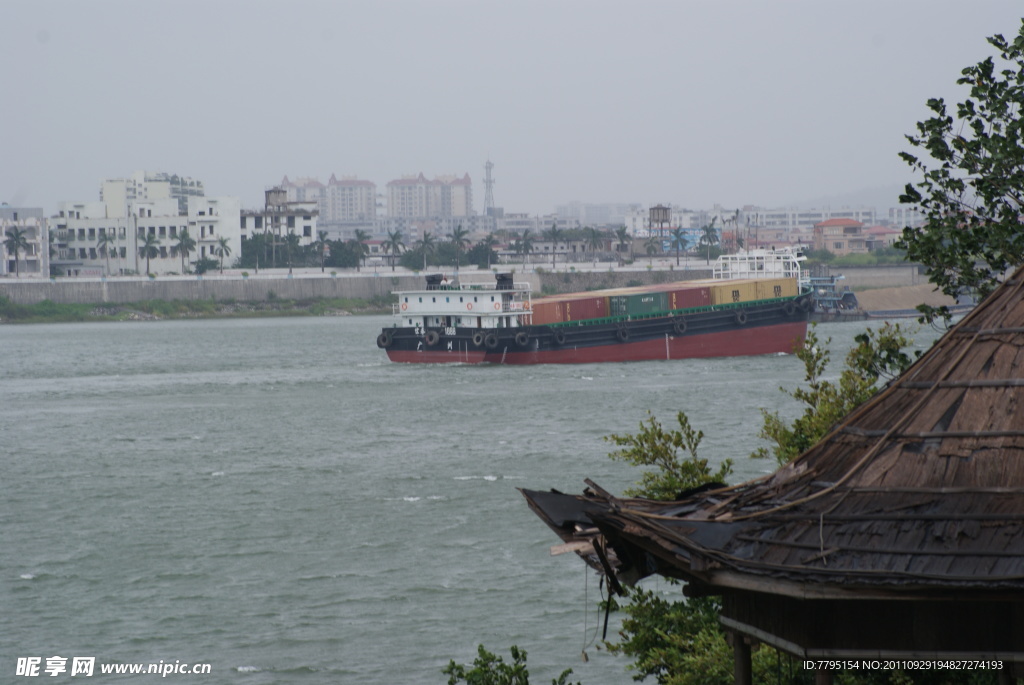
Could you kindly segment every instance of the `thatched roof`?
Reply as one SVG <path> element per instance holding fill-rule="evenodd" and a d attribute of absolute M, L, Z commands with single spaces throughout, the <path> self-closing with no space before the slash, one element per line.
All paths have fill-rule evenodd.
<path fill-rule="evenodd" d="M 685 578 L 698 589 L 732 588 L 771 592 L 798 597 L 889 596 L 893 593 L 1003 592 L 1024 590 L 1024 269 L 1013 276 L 950 331 L 907 372 L 847 417 L 820 443 L 770 476 L 729 488 L 694 494 L 675 504 L 618 499 L 595 487 L 580 496 L 523 491 L 535 511 L 577 552 L 595 566 L 625 581 L 654 573 Z"/>

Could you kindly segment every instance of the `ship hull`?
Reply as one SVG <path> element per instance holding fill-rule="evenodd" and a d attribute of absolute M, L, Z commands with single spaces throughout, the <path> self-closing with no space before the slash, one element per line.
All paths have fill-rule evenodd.
<path fill-rule="evenodd" d="M 439 329 L 385 328 L 377 344 L 387 351 L 390 361 L 405 363 L 573 364 L 761 355 L 793 352 L 806 335 L 807 313 L 796 301 L 786 303 L 721 309 L 680 316 L 566 326 L 528 326 L 487 331 L 471 328 Z"/>

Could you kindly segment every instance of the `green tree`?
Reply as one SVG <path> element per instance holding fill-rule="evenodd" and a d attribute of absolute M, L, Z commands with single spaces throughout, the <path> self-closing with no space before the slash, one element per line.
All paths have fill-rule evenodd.
<path fill-rule="evenodd" d="M 146 272 L 150 275 L 150 262 L 151 258 L 155 258 L 161 254 L 159 250 L 161 243 L 154 233 L 146 233 L 143 243 L 139 249 L 140 256 L 146 259 Z"/>
<path fill-rule="evenodd" d="M 286 262 L 288 265 L 289 274 L 291 274 L 293 270 L 293 260 L 294 256 L 300 249 L 301 238 L 294 230 L 290 230 L 286 236 L 283 242 L 286 254 Z"/>
<path fill-rule="evenodd" d="M 196 249 L 196 241 L 189 234 L 188 229 L 183 227 L 176 237 L 176 246 L 178 251 L 181 256 L 182 271 L 183 275 L 186 271 L 185 265 L 189 254 Z"/>
<path fill-rule="evenodd" d="M 403 235 L 400 229 L 396 229 L 393 231 L 389 231 L 387 237 L 382 246 L 385 253 L 390 254 L 390 258 L 392 270 L 395 271 L 396 261 L 401 252 L 405 249 L 405 245 L 403 241 Z"/>
<path fill-rule="evenodd" d="M 1021 208 L 1024 203 L 1024 124 L 1020 118 L 1024 103 L 1024 19 L 1017 35 L 1011 41 L 998 34 L 987 40 L 998 52 L 999 66 L 992 56 L 963 70 L 956 84 L 969 87 L 969 97 L 956 106 L 955 116 L 948 113 L 943 98 L 928 99 L 927 106 L 935 116 L 917 124 L 917 133 L 906 138 L 922 155 L 900 152 L 900 157 L 921 177 L 915 183 L 907 184 L 899 202 L 919 207 L 924 216 L 924 225 L 906 227 L 897 246 L 906 250 L 907 258 L 924 264 L 929 279 L 952 298 L 968 290 L 983 297 L 995 288 L 1009 269 L 1024 262 L 1024 231 L 1021 226 Z M 949 316 L 948 308 L 921 307 L 928 318 Z"/>
<path fill-rule="evenodd" d="M 806 387 L 790 391 L 779 388 L 805 406 L 804 413 L 788 425 L 777 412 L 762 410 L 763 425 L 759 436 L 771 442 L 771 452 L 766 448 L 760 448 L 751 456 L 760 457 L 774 456 L 779 464 L 785 464 L 821 440 L 839 420 L 875 394 L 878 380 L 895 378 L 915 360 L 903 350 L 913 343 L 899 324 L 886 323 L 877 331 L 869 329 L 855 337 L 856 344 L 847 355 L 844 367 L 837 382 L 827 380 L 826 371 L 830 361 L 829 346 L 831 339 L 820 342 L 814 326 L 809 330 L 801 347 L 796 350 L 796 356 L 804 363 Z"/>
<path fill-rule="evenodd" d="M 529 672 L 526 666 L 527 652 L 514 645 L 510 648 L 512 663 L 505 662 L 502 658 L 486 650 L 483 645 L 478 645 L 478 654 L 473 663 L 472 668 L 456 664 L 453 659 L 441 673 L 449 676 L 448 685 L 457 685 L 462 682 L 471 685 L 529 685 Z M 573 669 L 565 669 L 558 678 L 552 680 L 552 685 L 570 685 L 566 682 Z"/>
<path fill-rule="evenodd" d="M 232 251 L 229 241 L 227 237 L 219 237 L 216 246 L 213 251 L 219 258 L 220 273 L 223 274 L 224 264 L 224 258 L 231 255 Z"/>
<path fill-rule="evenodd" d="M 697 457 L 697 449 L 704 436 L 702 432 L 692 428 L 685 413 L 679 412 L 676 416 L 679 429 L 665 430 L 653 415 L 649 415 L 647 421 L 640 424 L 640 430 L 637 434 L 611 435 L 605 438 L 620 448 L 609 455 L 613 460 L 624 461 L 636 466 L 654 466 L 656 470 L 643 472 L 636 488 L 626 489 L 625 494 L 631 497 L 641 497 L 658 500 L 673 500 L 680 492 L 712 482 L 724 483 L 732 469 L 732 460 L 724 460 L 717 472 L 713 472 L 707 460 Z"/>
<path fill-rule="evenodd" d="M 701 236 L 699 240 L 700 245 L 707 247 L 707 263 L 709 266 L 712 246 L 720 243 L 717 229 L 714 227 L 717 217 L 713 217 L 711 223 L 703 227 Z"/>
<path fill-rule="evenodd" d="M 360 257 L 359 262 L 356 267 L 358 272 L 360 268 L 359 264 L 364 264 L 366 256 L 369 254 L 369 246 L 365 243 L 370 239 L 370 235 L 361 229 L 356 229 L 354 232 L 354 237 L 353 242 L 358 246 L 358 250 Z"/>
<path fill-rule="evenodd" d="M 649 265 L 653 267 L 653 256 L 661 251 L 662 247 L 662 242 L 660 238 L 652 234 L 647 239 L 644 244 L 645 251 L 649 258 Z M 678 254 L 677 256 L 677 264 L 678 262 Z"/>
<path fill-rule="evenodd" d="M 20 269 L 19 256 L 21 252 L 29 253 L 30 247 L 27 238 L 27 231 L 16 227 L 6 230 L 7 237 L 3 242 L 8 253 L 13 255 L 15 263 L 16 277 L 20 277 Z"/>
<path fill-rule="evenodd" d="M 557 247 L 557 242 L 563 238 L 563 232 L 557 227 L 557 221 L 552 223 L 551 228 L 544 232 L 543 235 L 544 239 L 550 241 L 552 245 L 552 270 L 555 270 L 555 262 Z"/>
<path fill-rule="evenodd" d="M 454 249 L 455 255 L 455 266 L 457 271 L 460 265 L 460 255 L 470 244 L 468 237 L 468 230 L 464 229 L 460 223 L 453 231 L 451 237 L 451 243 Z"/>
<path fill-rule="evenodd" d="M 110 275 L 109 256 L 111 249 L 116 249 L 115 230 L 117 229 L 102 230 L 98 238 L 96 247 L 104 256 L 106 262 L 107 274 Z"/>
<path fill-rule="evenodd" d="M 315 248 L 320 260 L 321 272 L 324 273 L 327 256 L 330 251 L 329 241 L 327 239 L 328 233 L 322 230 L 318 230 L 318 239 L 315 244 Z"/>
<path fill-rule="evenodd" d="M 584 241 L 585 245 L 592 253 L 594 266 L 596 267 L 598 251 L 604 246 L 604 237 L 600 231 L 593 227 L 586 227 L 584 230 Z"/>
<path fill-rule="evenodd" d="M 436 242 L 429 231 L 425 231 L 421 239 L 417 242 L 416 247 L 422 254 L 423 271 L 427 271 L 427 264 L 428 256 L 434 253 L 436 246 Z"/>
<path fill-rule="evenodd" d="M 499 241 L 493 233 L 489 233 L 478 243 L 477 247 L 481 247 L 485 250 L 486 258 L 486 268 L 490 270 L 493 254 L 494 256 L 494 248 L 498 245 Z"/>
<path fill-rule="evenodd" d="M 629 230 L 625 226 L 621 226 L 615 229 L 615 238 L 618 244 L 619 263 L 620 267 L 624 262 L 623 254 L 624 254 L 627 244 L 631 245 Z M 630 253 L 629 260 L 633 260 L 632 250 Z"/>
<path fill-rule="evenodd" d="M 680 250 L 685 251 L 689 241 L 685 236 L 682 228 L 675 228 L 671 230 L 670 237 L 670 244 L 675 250 L 677 260 L 676 265 L 680 265 Z"/>
<path fill-rule="evenodd" d="M 514 245 L 516 253 L 523 256 L 524 263 L 528 263 L 530 253 L 532 252 L 534 245 L 534 239 L 531 233 L 530 229 L 525 229 L 520 237 L 515 241 Z"/>

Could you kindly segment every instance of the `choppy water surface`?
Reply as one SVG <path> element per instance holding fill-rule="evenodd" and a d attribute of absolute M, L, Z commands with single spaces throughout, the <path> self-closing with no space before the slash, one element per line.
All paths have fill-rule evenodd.
<path fill-rule="evenodd" d="M 767 472 L 773 465 L 744 458 L 756 447 L 761 407 L 798 410 L 777 388 L 797 386 L 804 370 L 792 356 L 573 366 L 498 367 L 394 365 L 373 344 L 384 317 L 0 326 L 0 434 L 3 453 L 0 564 L 0 679 L 14 678 L 16 657 L 95 656 L 98 662 L 210 663 L 213 671 L 203 682 L 274 683 L 440 683 L 447 660 L 471 661 L 480 642 L 506 656 L 511 643 L 526 648 L 533 677 L 543 683 L 568 666 L 587 685 L 627 682 L 626 661 L 595 650 L 597 581 L 573 555 L 551 558 L 547 549 L 558 540 L 527 508 L 516 487 L 581 490 L 586 477 L 617 493 L 638 477 L 636 471 L 608 459 L 603 435 L 634 431 L 650 410 L 669 425 L 680 408 L 705 435 L 703 456 L 736 459 L 735 481 Z M 819 334 L 835 338 L 837 364 L 860 324 L 819 326 Z M 109 679 L 148 682 L 144 675 Z"/>

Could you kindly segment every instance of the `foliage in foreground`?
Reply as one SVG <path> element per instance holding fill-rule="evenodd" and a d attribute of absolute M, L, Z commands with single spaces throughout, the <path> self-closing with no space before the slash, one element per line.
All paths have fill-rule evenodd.
<path fill-rule="evenodd" d="M 1024 202 L 1024 123 L 1020 117 L 1024 103 L 1024 19 L 1016 37 L 1009 41 L 999 34 L 987 40 L 998 51 L 1002 69 L 990 57 L 963 70 L 956 84 L 970 87 L 970 97 L 956 105 L 955 117 L 949 113 L 942 98 L 929 99 L 927 105 L 935 116 L 917 124 L 917 135 L 906 136 L 911 145 L 925 153 L 931 161 L 903 151 L 900 156 L 921 178 L 916 184 L 907 184 L 899 202 L 917 206 L 926 217 L 923 226 L 906 227 L 897 246 L 906 250 L 908 258 L 926 265 L 929 280 L 952 298 L 967 290 L 984 297 L 996 287 L 1008 269 L 1024 262 L 1024 232 L 1021 225 L 1021 207 Z M 926 316 L 949 318 L 948 308 L 921 307 Z"/>
<path fill-rule="evenodd" d="M 777 412 L 762 411 L 764 422 L 759 436 L 771 442 L 771 453 L 780 465 L 788 462 L 821 440 L 839 420 L 875 394 L 878 380 L 893 379 L 903 372 L 914 360 L 903 350 L 912 343 L 902 326 L 886 322 L 879 330 L 868 329 L 855 337 L 856 344 L 847 355 L 844 367 L 837 382 L 826 380 L 826 372 L 830 359 L 828 348 L 831 338 L 820 343 L 814 326 L 809 330 L 802 346 L 796 350 L 796 356 L 804 363 L 806 387 L 790 391 L 780 387 L 781 391 L 805 405 L 804 413 L 788 426 Z M 758 459 L 769 456 L 768 448 L 759 448 L 752 456 Z"/>
<path fill-rule="evenodd" d="M 634 679 L 654 678 L 660 685 L 727 685 L 733 681 L 732 649 L 718 621 L 720 604 L 717 598 L 666 599 L 664 593 L 638 587 L 629 589 L 618 643 L 605 643 L 609 651 L 633 658 Z M 764 424 L 760 435 L 772 443 L 771 453 L 783 465 L 820 440 L 838 420 L 874 394 L 878 381 L 896 377 L 913 361 L 903 350 L 911 343 L 901 326 L 886 324 L 877 331 L 869 329 L 855 338 L 857 344 L 849 353 L 837 383 L 825 379 L 830 358 L 827 339 L 821 344 L 813 326 L 796 355 L 804 364 L 806 387 L 784 392 L 805 405 L 804 414 L 788 426 L 777 413 L 763 412 Z M 680 430 L 665 432 L 652 416 L 635 436 L 611 436 L 610 440 L 629 448 L 609 455 L 614 459 L 625 459 L 637 465 L 656 465 L 660 471 L 644 473 L 638 486 L 627 494 L 652 499 L 674 499 L 675 492 L 716 480 L 729 473 L 731 464 L 727 462 L 714 475 L 706 461 L 697 459 L 696 451 L 703 434 L 691 428 L 686 415 L 678 414 Z M 754 682 L 773 684 L 812 682 L 812 677 L 795 658 L 763 645 L 751 650 Z M 870 675 L 845 674 L 841 682 L 855 684 L 903 682 L 898 674 Z M 753 456 L 768 456 L 768 449 L 760 449 Z M 683 449 L 691 455 L 686 460 L 678 457 Z M 669 586 L 679 586 L 679 582 L 667 579 Z"/>
<path fill-rule="evenodd" d="M 486 650 L 483 645 L 478 645 L 478 654 L 471 668 L 456 664 L 452 659 L 442 673 L 449 676 L 448 685 L 457 685 L 462 682 L 471 685 L 529 685 L 529 673 L 526 667 L 527 652 L 514 645 L 510 648 L 512 663 L 506 663 L 502 658 Z M 570 685 L 567 680 L 573 670 L 567 668 L 556 679 L 552 679 L 552 685 Z"/>

